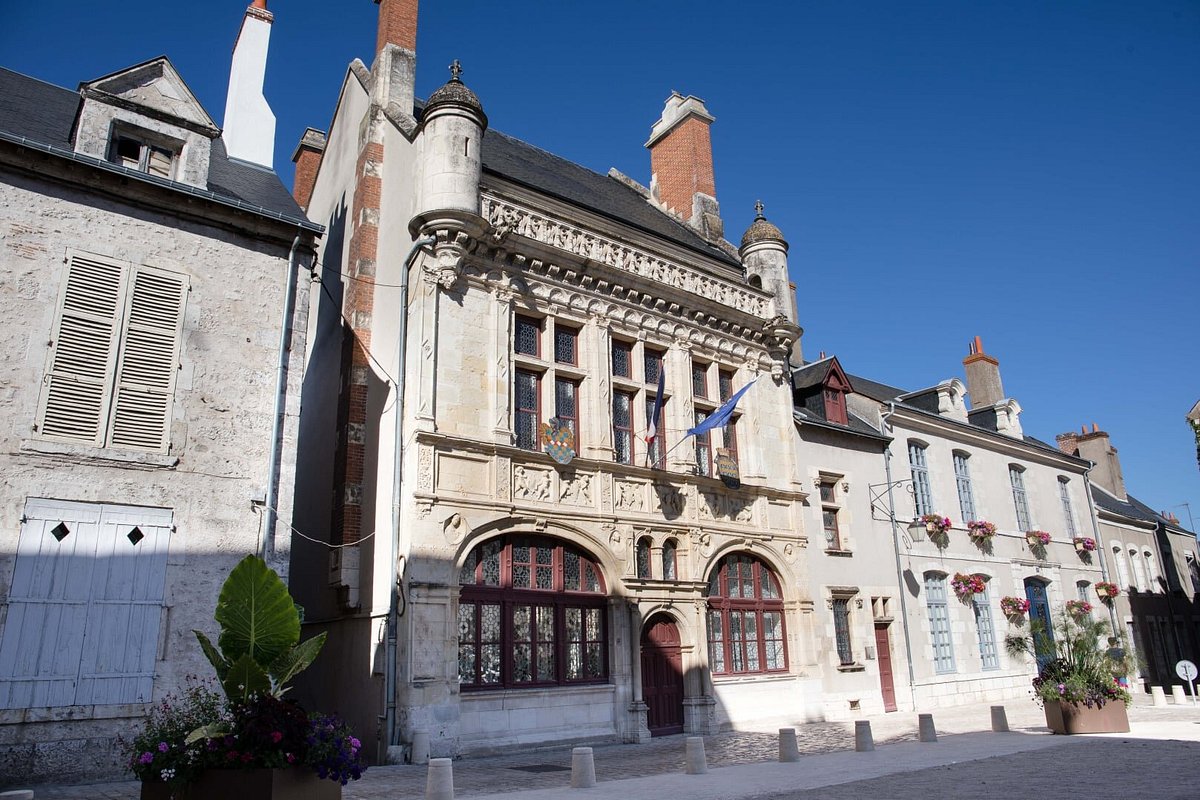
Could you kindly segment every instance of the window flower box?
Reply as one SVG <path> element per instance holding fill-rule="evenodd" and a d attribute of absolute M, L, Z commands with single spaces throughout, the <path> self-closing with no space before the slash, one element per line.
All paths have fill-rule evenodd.
<path fill-rule="evenodd" d="M 968 535 L 977 542 L 983 542 L 990 541 L 996 533 L 996 527 L 993 523 L 983 520 L 972 520 L 967 523 Z"/>
<path fill-rule="evenodd" d="M 1081 553 L 1089 553 L 1093 552 L 1098 548 L 1095 540 L 1089 537 L 1075 537 L 1072 541 L 1077 552 Z"/>
<path fill-rule="evenodd" d="M 1100 581 L 1094 584 L 1094 589 L 1098 597 L 1105 602 L 1110 602 L 1120 594 L 1120 591 L 1116 584 L 1110 582 Z"/>
<path fill-rule="evenodd" d="M 981 575 L 972 575 L 961 573 L 956 573 L 951 581 L 951 585 L 955 593 L 959 599 L 965 601 L 971 598 L 975 595 L 986 591 L 986 582 Z"/>
<path fill-rule="evenodd" d="M 1084 600 L 1068 600 L 1065 605 L 1066 612 L 1073 617 L 1083 617 L 1088 615 L 1093 611 L 1093 606 L 1088 602 Z"/>
<path fill-rule="evenodd" d="M 925 524 L 927 532 L 932 536 L 947 536 L 952 527 L 952 523 L 949 518 L 938 514 L 926 514 L 921 517 L 921 521 Z"/>
<path fill-rule="evenodd" d="M 1044 549 L 1050 542 L 1052 537 L 1048 532 L 1039 530 L 1026 531 L 1026 539 L 1028 544 L 1032 548 Z"/>
<path fill-rule="evenodd" d="M 1011 596 L 1004 596 L 999 603 L 1003 614 L 1010 618 L 1017 618 L 1022 617 L 1030 610 L 1030 602 L 1028 599 Z"/>

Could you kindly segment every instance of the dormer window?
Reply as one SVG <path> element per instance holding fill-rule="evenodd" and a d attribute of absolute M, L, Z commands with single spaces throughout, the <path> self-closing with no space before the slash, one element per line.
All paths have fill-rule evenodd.
<path fill-rule="evenodd" d="M 844 391 L 836 386 L 826 385 L 824 392 L 825 413 L 827 421 L 842 424 L 848 424 L 845 395 Z"/>
<path fill-rule="evenodd" d="M 114 127 L 110 144 L 108 161 L 144 173 L 168 179 L 174 179 L 174 163 L 180 147 L 178 141 L 137 128 L 122 122 L 117 122 Z"/>

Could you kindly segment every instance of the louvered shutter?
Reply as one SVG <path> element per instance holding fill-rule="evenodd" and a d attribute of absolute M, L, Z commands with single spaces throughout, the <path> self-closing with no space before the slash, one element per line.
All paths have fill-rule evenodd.
<path fill-rule="evenodd" d="M 66 284 L 56 328 L 53 334 L 50 366 L 46 376 L 42 408 L 39 415 L 39 433 L 47 438 L 82 442 L 102 446 L 104 442 L 104 423 L 107 418 L 119 328 L 119 317 L 123 308 L 125 263 L 72 252 L 69 257 Z"/>
<path fill-rule="evenodd" d="M 109 442 L 112 446 L 145 450 L 166 451 L 169 441 L 169 421 L 178 363 L 178 354 L 187 284 L 183 276 L 137 266 L 133 271 L 123 340 L 116 372 L 115 396 L 112 410 Z"/>

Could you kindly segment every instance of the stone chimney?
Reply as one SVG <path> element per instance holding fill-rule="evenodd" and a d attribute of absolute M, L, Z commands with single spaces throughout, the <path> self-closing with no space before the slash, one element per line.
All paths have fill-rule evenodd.
<path fill-rule="evenodd" d="M 1090 474 L 1091 481 L 1123 501 L 1128 500 L 1117 451 L 1112 445 L 1109 434 L 1101 430 L 1093 423 L 1089 432 L 1085 426 L 1077 441 L 1077 455 L 1081 458 L 1094 462 L 1095 466 Z"/>
<path fill-rule="evenodd" d="M 984 352 L 981 337 L 977 335 L 969 346 L 970 353 L 963 361 L 966 377 L 967 389 L 973 409 L 994 405 L 1005 398 L 1000 376 L 998 360 Z"/>
<path fill-rule="evenodd" d="M 645 145 L 651 152 L 651 196 L 659 205 L 685 221 L 709 240 L 723 239 L 723 226 L 716 197 L 710 130 L 714 117 L 710 115 L 699 98 L 672 93 L 666 102 L 661 118 L 652 126 L 650 138 Z"/>
<path fill-rule="evenodd" d="M 414 101 L 418 0 L 373 0 L 380 6 L 377 33 L 377 44 L 375 60 L 372 70 L 372 100 L 400 119 L 412 119 Z"/>
<path fill-rule="evenodd" d="M 1078 455 L 1078 440 L 1080 435 L 1072 431 L 1056 435 L 1056 442 L 1059 449 L 1066 454 L 1074 456 Z M 1086 435 L 1086 428 L 1081 432 Z"/>
<path fill-rule="evenodd" d="M 293 196 L 301 209 L 307 212 L 326 144 L 326 133 L 312 128 L 307 128 L 291 159 L 295 165 Z"/>
<path fill-rule="evenodd" d="M 266 65 L 273 15 L 267 8 L 267 0 L 255 0 L 246 10 L 240 32 L 233 52 L 222 136 L 228 156 L 273 169 L 273 160 L 276 119 L 263 94 Z"/>

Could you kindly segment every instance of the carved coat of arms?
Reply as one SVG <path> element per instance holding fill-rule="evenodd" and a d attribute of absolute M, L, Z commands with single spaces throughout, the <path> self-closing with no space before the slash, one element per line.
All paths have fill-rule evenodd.
<path fill-rule="evenodd" d="M 553 417 L 541 426 L 541 434 L 545 451 L 559 464 L 566 465 L 570 463 L 576 454 L 575 447 L 575 436 L 568 423 L 557 417 Z"/>

